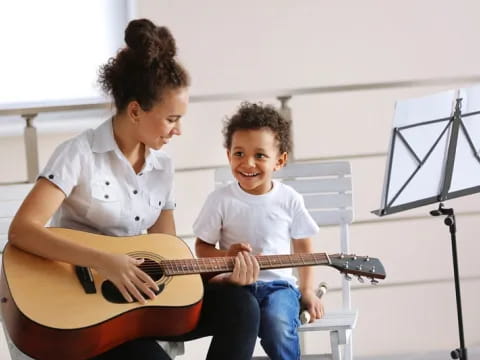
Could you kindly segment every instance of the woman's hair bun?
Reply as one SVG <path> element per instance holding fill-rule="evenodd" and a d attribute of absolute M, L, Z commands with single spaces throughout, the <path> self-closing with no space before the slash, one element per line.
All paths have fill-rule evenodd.
<path fill-rule="evenodd" d="M 125 41 L 128 47 L 138 56 L 138 60 L 149 65 L 156 60 L 156 61 L 160 63 L 171 60 L 176 55 L 176 46 L 175 41 L 167 27 L 158 27 L 149 20 L 147 19 L 138 19 L 130 22 L 125 31 Z"/>

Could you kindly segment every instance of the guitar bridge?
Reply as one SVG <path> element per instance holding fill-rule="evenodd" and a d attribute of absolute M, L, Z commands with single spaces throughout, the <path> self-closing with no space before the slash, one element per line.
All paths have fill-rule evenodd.
<path fill-rule="evenodd" d="M 90 268 L 87 267 L 75 266 L 75 270 L 77 277 L 79 280 L 86 294 L 92 294 L 96 293 L 96 288 L 94 283 L 92 274 Z"/>

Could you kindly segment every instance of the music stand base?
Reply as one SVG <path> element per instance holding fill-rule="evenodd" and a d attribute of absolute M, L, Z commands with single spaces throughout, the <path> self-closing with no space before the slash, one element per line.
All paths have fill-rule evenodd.
<path fill-rule="evenodd" d="M 467 359 L 467 349 L 465 348 L 458 348 L 450 352 L 450 354 L 452 359 L 468 360 Z"/>

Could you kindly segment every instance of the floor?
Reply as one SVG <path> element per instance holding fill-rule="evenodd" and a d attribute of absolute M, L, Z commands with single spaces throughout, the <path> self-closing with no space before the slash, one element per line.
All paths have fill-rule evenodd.
<path fill-rule="evenodd" d="M 447 351 L 437 352 L 418 354 L 410 354 L 398 355 L 384 356 L 362 357 L 355 357 L 355 360 L 447 360 L 451 359 L 448 349 Z M 3 328 L 4 327 L 0 326 L 0 360 L 10 360 L 10 357 L 5 339 L 3 335 Z M 468 360 L 480 360 L 480 346 L 468 348 Z"/>
<path fill-rule="evenodd" d="M 356 357 L 355 360 L 447 360 L 452 359 L 450 355 L 450 349 L 445 351 L 425 353 L 410 354 L 398 355 L 384 356 L 364 357 Z M 480 360 L 480 347 L 474 347 L 470 348 L 467 348 L 467 352 L 468 360 Z"/>

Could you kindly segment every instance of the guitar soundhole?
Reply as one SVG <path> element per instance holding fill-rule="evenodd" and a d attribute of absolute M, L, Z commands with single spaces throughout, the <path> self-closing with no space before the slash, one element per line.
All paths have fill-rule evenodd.
<path fill-rule="evenodd" d="M 163 283 L 158 283 L 163 277 L 163 273 L 159 265 L 156 261 L 146 258 L 145 257 L 145 261 L 138 267 L 143 271 L 149 275 L 157 283 L 159 290 L 153 292 L 157 295 L 163 291 L 165 284 Z M 102 293 L 105 299 L 113 303 L 120 304 L 127 303 L 120 291 L 116 287 L 111 281 L 107 280 L 103 282 L 101 287 Z M 148 296 L 142 293 L 145 299 L 148 299 Z"/>
<path fill-rule="evenodd" d="M 161 279 L 163 275 L 163 273 L 159 265 L 156 261 L 149 259 L 145 259 L 143 263 L 138 267 L 147 274 L 155 281 L 157 281 Z"/>

